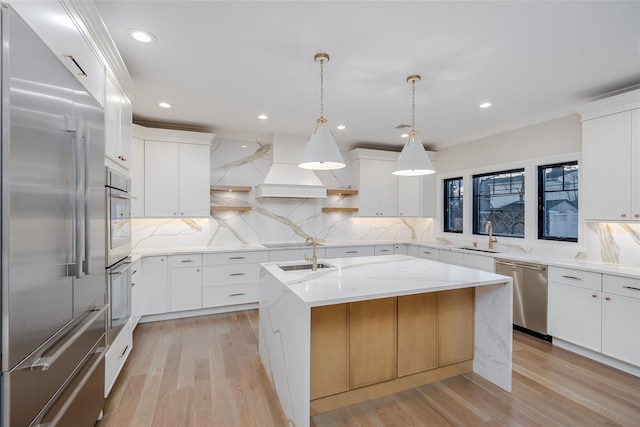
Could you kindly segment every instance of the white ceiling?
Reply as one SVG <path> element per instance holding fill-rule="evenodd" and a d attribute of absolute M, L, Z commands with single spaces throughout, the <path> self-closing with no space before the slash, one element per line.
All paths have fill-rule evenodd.
<path fill-rule="evenodd" d="M 595 97 L 640 83 L 640 1 L 468 1 L 124 1 L 96 0 L 96 4 L 135 82 L 134 119 L 138 121 L 166 123 L 210 129 L 222 136 L 267 140 L 271 134 L 311 135 L 319 112 L 319 65 L 312 60 L 316 52 L 329 52 L 332 61 L 325 65 L 325 115 L 339 144 L 346 148 L 355 145 L 402 145 L 404 141 L 395 125 L 411 123 L 411 88 L 405 79 L 410 73 L 423 75 L 416 87 L 416 127 L 428 148 L 436 149 L 571 113 L 575 107 Z M 145 29 L 157 36 L 157 42 L 145 45 L 133 40 L 127 32 L 133 28 Z M 175 106 L 168 111 L 157 107 L 158 101 L 168 101 Z M 483 101 L 493 102 L 493 107 L 482 110 L 477 107 Z M 268 114 L 270 120 L 257 120 L 260 113 Z M 343 132 L 334 128 L 341 123 L 348 127 Z"/>

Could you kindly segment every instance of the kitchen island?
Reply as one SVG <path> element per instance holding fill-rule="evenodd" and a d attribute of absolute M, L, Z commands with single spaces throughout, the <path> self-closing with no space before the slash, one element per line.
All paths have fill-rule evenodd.
<path fill-rule="evenodd" d="M 310 415 L 472 371 L 507 391 L 511 391 L 512 311 L 512 283 L 510 278 L 481 271 L 403 255 L 384 256 L 330 259 L 321 263 L 329 266 L 315 271 L 300 269 L 282 270 L 282 266 L 301 264 L 293 262 L 263 264 L 260 276 L 260 301 L 259 350 L 263 365 L 275 388 L 282 408 L 292 427 L 310 426 Z"/>

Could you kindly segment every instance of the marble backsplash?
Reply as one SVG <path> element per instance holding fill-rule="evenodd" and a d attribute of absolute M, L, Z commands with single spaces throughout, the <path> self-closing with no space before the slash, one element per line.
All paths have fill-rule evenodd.
<path fill-rule="evenodd" d="M 279 242 L 303 242 L 308 236 L 331 242 L 373 242 L 377 241 L 422 242 L 459 245 L 472 243 L 460 240 L 460 236 L 443 235 L 434 229 L 437 223 L 432 218 L 360 218 L 350 213 L 322 213 L 322 207 L 339 206 L 355 206 L 354 197 L 331 196 L 326 199 L 259 199 L 251 193 L 214 193 L 211 197 L 212 204 L 222 206 L 250 206 L 251 210 L 247 212 L 223 211 L 206 218 L 158 219 L 136 218 L 132 221 L 132 245 L 134 251 L 168 248 L 237 246 Z M 537 241 L 500 241 L 496 248 L 506 252 L 543 259 L 555 257 L 640 267 L 640 224 L 600 223 L 587 223 L 582 227 L 584 236 L 578 244 Z M 223 185 L 254 186 L 262 182 L 271 164 L 271 145 L 259 142 L 216 139 L 211 148 L 211 185 Z M 328 188 L 349 188 L 351 181 L 348 167 L 334 171 L 316 171 L 317 175 Z"/>

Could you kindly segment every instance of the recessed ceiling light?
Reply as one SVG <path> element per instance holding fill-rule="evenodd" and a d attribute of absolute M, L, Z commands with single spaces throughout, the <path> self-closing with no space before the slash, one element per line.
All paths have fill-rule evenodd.
<path fill-rule="evenodd" d="M 167 109 L 172 107 L 172 104 L 171 104 L 167 102 L 159 102 L 158 105 L 159 107 Z"/>
<path fill-rule="evenodd" d="M 246 148 L 249 146 L 243 144 L 242 146 L 241 144 L 241 148 L 245 149 Z"/>
<path fill-rule="evenodd" d="M 479 108 L 488 108 L 492 106 L 493 105 L 489 102 L 485 102 L 481 104 L 480 103 Z"/>
<path fill-rule="evenodd" d="M 346 129 L 346 126 L 341 124 L 337 126 L 337 128 L 338 130 L 342 130 Z"/>
<path fill-rule="evenodd" d="M 268 118 L 268 116 L 264 114 L 262 114 L 257 117 L 261 120 L 267 120 Z"/>
<path fill-rule="evenodd" d="M 130 35 L 136 40 L 142 43 L 149 43 L 153 42 L 157 40 L 155 36 L 152 34 L 143 30 L 135 29 L 131 29 L 133 30 L 129 30 Z"/>
<path fill-rule="evenodd" d="M 405 134 L 407 133 L 401 135 L 402 138 L 406 138 L 409 137 L 409 134 Z"/>

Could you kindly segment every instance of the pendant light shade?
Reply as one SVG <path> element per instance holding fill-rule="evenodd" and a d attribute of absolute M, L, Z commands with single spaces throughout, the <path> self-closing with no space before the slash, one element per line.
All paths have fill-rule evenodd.
<path fill-rule="evenodd" d="M 408 142 L 404 146 L 402 150 L 392 174 L 402 176 L 415 176 L 433 174 L 435 170 L 431 161 L 421 142 L 415 129 L 415 83 L 422 78 L 418 75 L 412 75 L 407 78 L 407 82 L 412 83 L 412 124 Z"/>
<path fill-rule="evenodd" d="M 327 125 L 327 121 L 323 115 L 323 75 L 324 63 L 329 61 L 329 55 L 325 53 L 319 53 L 314 56 L 315 62 L 320 62 L 320 67 L 321 71 L 320 76 L 320 116 L 316 121 L 316 129 L 309 139 L 301 160 L 298 166 L 305 169 L 318 170 L 330 170 L 344 168 L 346 165 L 334 139 Z"/>

